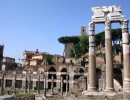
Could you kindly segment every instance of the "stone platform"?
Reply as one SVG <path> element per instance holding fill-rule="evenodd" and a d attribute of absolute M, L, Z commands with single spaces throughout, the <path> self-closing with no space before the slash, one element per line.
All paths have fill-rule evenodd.
<path fill-rule="evenodd" d="M 86 95 L 97 96 L 114 96 L 118 93 L 114 92 L 92 92 L 84 91 L 83 90 L 82 95 Z"/>

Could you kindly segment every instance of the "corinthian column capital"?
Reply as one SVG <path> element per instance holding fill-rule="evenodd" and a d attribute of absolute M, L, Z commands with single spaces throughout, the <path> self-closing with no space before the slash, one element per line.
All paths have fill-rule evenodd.
<path fill-rule="evenodd" d="M 93 22 L 90 22 L 89 25 L 89 30 L 95 30 L 95 26 Z"/>
<path fill-rule="evenodd" d="M 110 21 L 106 21 L 105 24 L 105 30 L 110 30 L 111 28 L 111 22 Z"/>
<path fill-rule="evenodd" d="M 127 32 L 128 34 L 128 28 L 129 20 L 126 20 L 122 21 L 121 25 L 122 23 L 122 33 L 123 33 Z"/>

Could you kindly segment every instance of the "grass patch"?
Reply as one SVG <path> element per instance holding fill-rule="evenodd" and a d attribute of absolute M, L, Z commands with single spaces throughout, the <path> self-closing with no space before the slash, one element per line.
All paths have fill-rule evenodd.
<path fill-rule="evenodd" d="M 3 96 L 2 92 L 1 94 L 0 92 L 0 96 Z"/>
<path fill-rule="evenodd" d="M 30 97 L 34 95 L 33 93 L 16 93 L 15 96 L 18 97 Z"/>

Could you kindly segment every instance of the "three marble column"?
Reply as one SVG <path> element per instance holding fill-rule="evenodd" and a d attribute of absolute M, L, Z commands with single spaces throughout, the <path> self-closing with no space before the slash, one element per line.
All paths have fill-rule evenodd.
<path fill-rule="evenodd" d="M 112 48 L 112 43 L 111 26 L 111 22 L 109 21 L 105 21 L 105 43 L 106 65 L 106 87 L 105 91 L 111 92 L 114 91 L 113 73 L 113 65 Z M 123 66 L 124 70 L 123 77 L 123 91 L 126 92 L 130 92 L 130 53 L 129 42 L 128 25 L 128 20 L 123 20 L 122 23 L 122 38 L 123 54 Z M 96 62 L 95 45 L 95 37 L 94 39 L 95 28 L 94 30 L 95 23 L 91 22 L 89 24 L 89 61 L 88 78 L 88 83 L 89 83 L 88 87 L 88 91 L 96 91 Z"/>

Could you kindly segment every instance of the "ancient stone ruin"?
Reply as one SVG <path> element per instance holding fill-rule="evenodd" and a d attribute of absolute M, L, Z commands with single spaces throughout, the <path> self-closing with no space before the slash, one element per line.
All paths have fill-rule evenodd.
<path fill-rule="evenodd" d="M 52 95 L 50 96 L 59 95 L 63 96 L 70 95 L 75 95 L 79 93 L 80 93 L 80 96 L 87 95 L 94 92 L 98 94 L 98 93 L 103 91 L 105 93 L 112 93 L 112 92 L 116 93 L 114 83 L 117 83 L 116 87 L 120 88 L 122 93 L 129 92 L 130 92 L 130 55 L 129 48 L 128 27 L 128 23 L 129 21 L 125 19 L 125 17 L 122 13 L 121 6 L 117 6 L 115 5 L 113 6 L 93 7 L 92 10 L 93 14 L 92 18 L 92 22 L 89 23 L 89 52 L 86 56 L 86 58 L 84 54 L 84 56 L 87 60 L 88 63 L 89 61 L 88 67 L 80 65 L 79 65 L 73 61 L 68 60 L 69 56 L 70 55 L 66 54 L 66 62 L 65 64 L 63 56 L 55 55 L 54 59 L 55 65 L 49 65 L 48 61 L 47 63 L 47 58 L 48 54 L 46 53 L 36 51 L 36 52 L 25 51 L 23 55 L 24 55 L 23 64 L 25 68 L 21 71 L 15 72 L 6 72 L 0 71 L 0 91 L 3 95 L 3 93 L 6 89 L 7 88 L 11 88 L 10 91 L 15 94 L 18 90 L 23 92 L 25 93 L 33 91 L 35 93 L 39 94 L 41 93 L 46 98 L 47 94 Z M 121 24 L 122 32 L 122 36 L 123 58 L 123 71 L 119 70 L 117 74 L 116 78 L 114 75 L 116 75 L 114 72 L 112 53 L 112 43 L 111 24 L 113 23 L 117 23 Z M 102 64 L 100 69 L 97 68 L 96 60 L 96 56 L 95 33 L 95 24 L 104 24 L 105 26 L 105 50 L 106 58 L 105 64 Z M 83 33 L 86 32 L 86 28 L 82 26 L 81 34 L 85 34 Z M 69 48 L 73 45 L 69 44 L 66 48 L 66 52 L 69 52 L 68 48 Z M 2 61 L 3 53 L 3 46 L 1 49 L 1 59 Z M 130 95 L 126 94 L 125 93 L 124 98 L 130 98 Z M 118 94 L 119 96 L 118 97 L 122 98 L 120 94 Z M 123 78 L 122 80 L 122 76 L 123 74 Z M 78 100 L 82 100 L 81 98 Z M 119 82 L 116 81 L 118 80 Z M 122 83 L 123 80 L 123 85 Z"/>
<path fill-rule="evenodd" d="M 106 84 L 105 91 L 114 91 L 113 76 L 113 68 L 112 51 L 112 45 L 111 28 L 111 24 L 114 23 L 120 23 L 122 28 L 122 38 L 123 56 L 123 68 L 124 66 L 123 73 L 123 92 L 130 92 L 130 68 L 129 47 L 128 30 L 128 23 L 129 21 L 125 19 L 125 17 L 122 13 L 121 6 L 115 5 L 113 6 L 109 6 L 97 7 L 93 7 L 92 10 L 93 11 L 92 22 L 89 23 L 89 62 L 88 81 L 89 79 L 88 86 L 88 91 L 96 91 L 96 67 L 95 44 L 94 34 L 95 30 L 95 24 L 105 24 L 105 42 L 106 66 Z"/>

